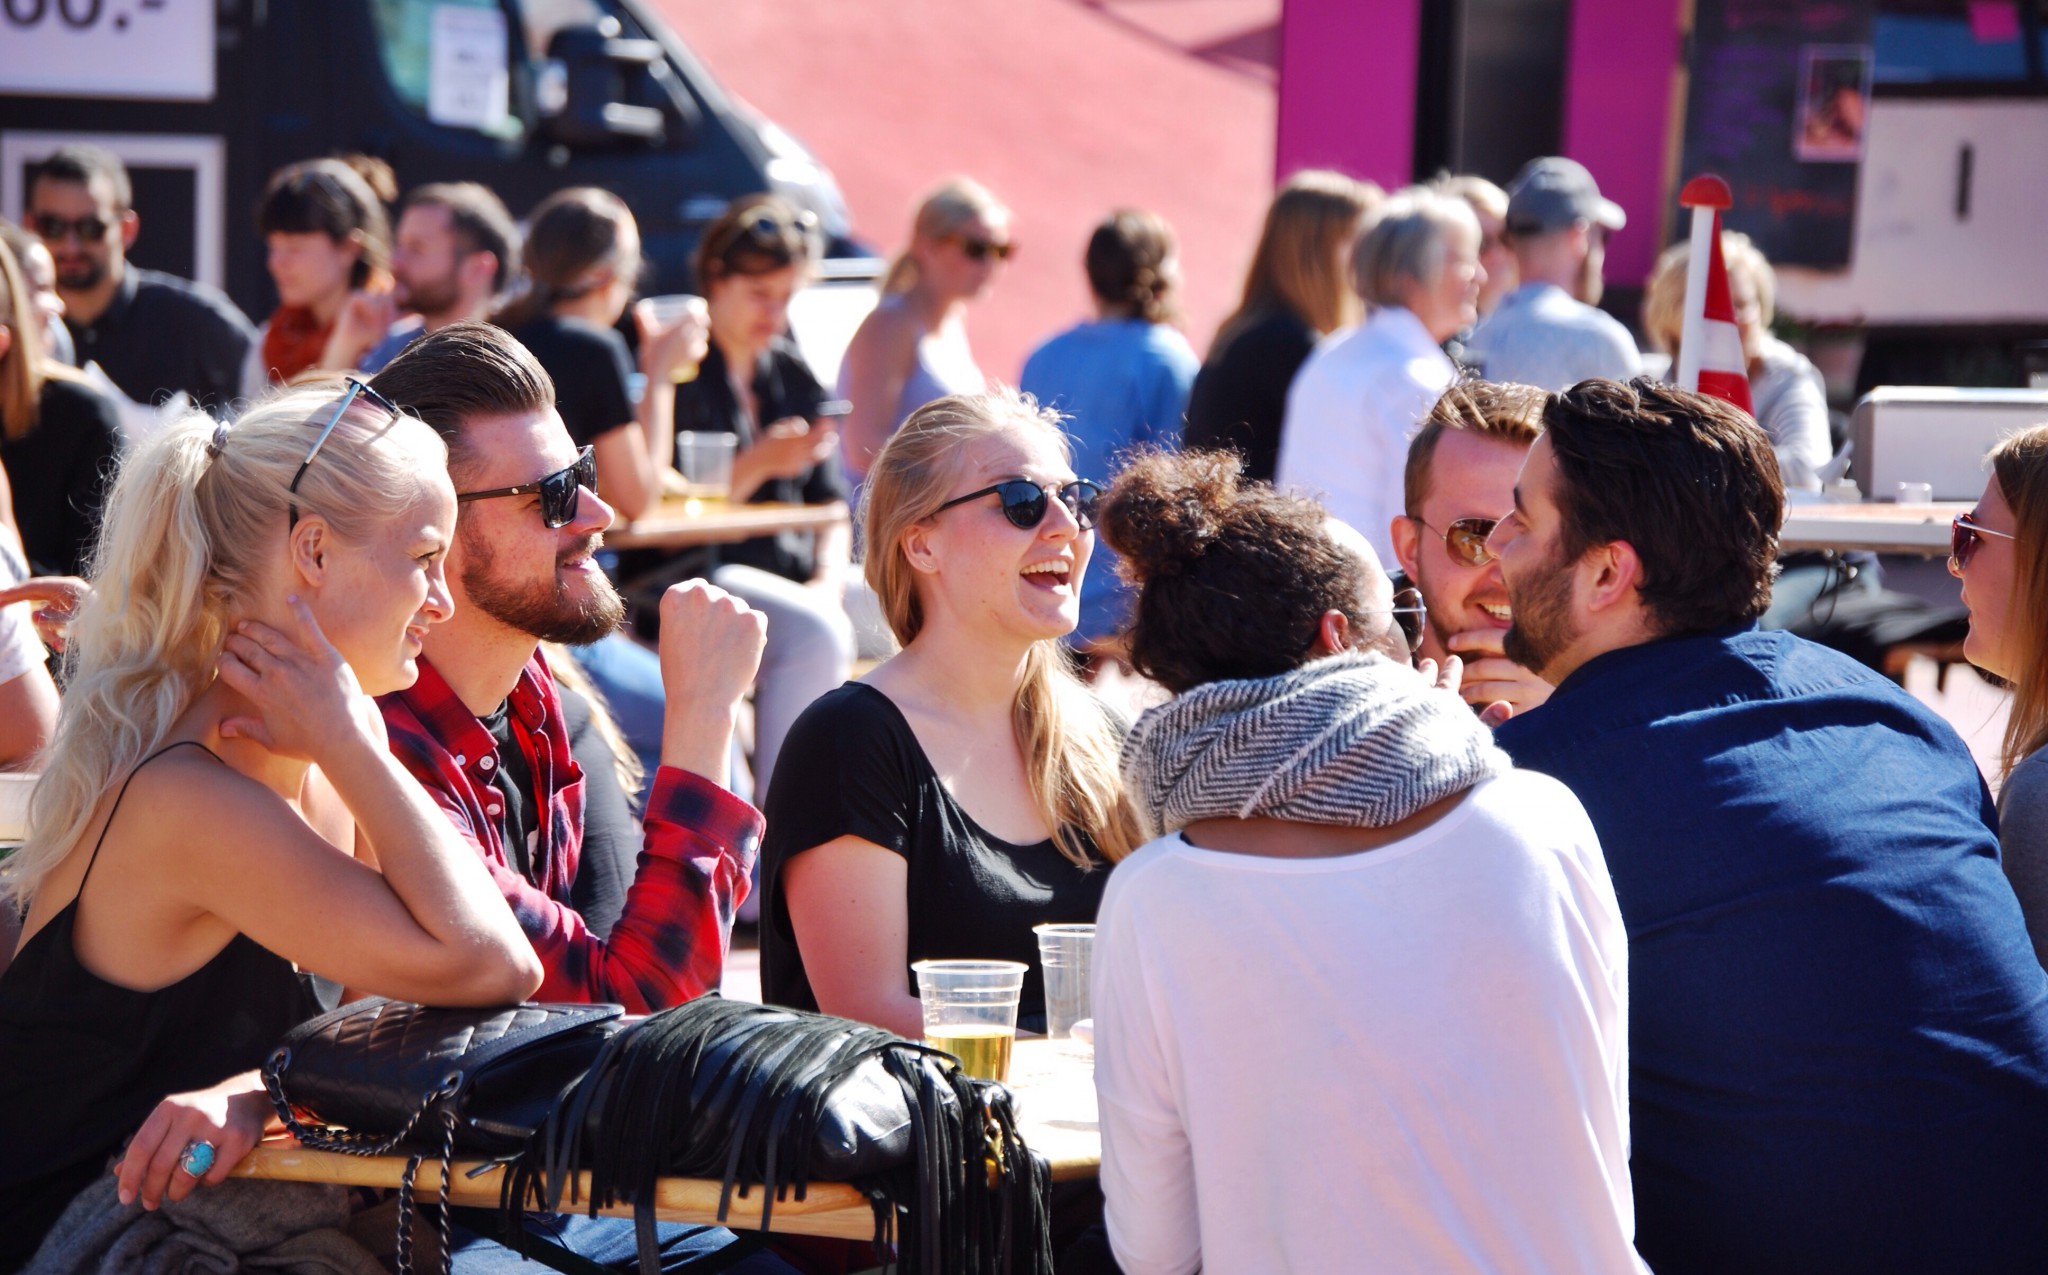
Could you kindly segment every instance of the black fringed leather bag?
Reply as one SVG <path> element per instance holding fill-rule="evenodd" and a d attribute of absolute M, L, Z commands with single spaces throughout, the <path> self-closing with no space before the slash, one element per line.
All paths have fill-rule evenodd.
<path fill-rule="evenodd" d="M 400 1194 L 399 1262 L 410 1269 L 411 1181 L 426 1154 L 438 1154 L 444 1170 L 456 1150 L 507 1160 L 500 1205 L 509 1231 L 525 1207 L 557 1212 L 633 1205 L 644 1272 L 659 1271 L 653 1212 L 655 1178 L 674 1175 L 721 1180 L 720 1221 L 734 1199 L 760 1189 L 763 1230 L 778 1199 L 803 1199 L 811 1181 L 850 1182 L 865 1191 L 874 1209 L 878 1256 L 892 1243 L 903 1275 L 1050 1275 L 1049 1173 L 1018 1134 L 1007 1089 L 966 1076 L 951 1056 L 850 1020 L 724 1000 L 714 994 L 625 1026 L 617 1006 L 523 1006 L 497 1010 L 430 1009 L 381 999 L 356 1002 L 295 1028 L 264 1068 L 265 1085 L 282 1118 L 307 1147 L 368 1156 L 411 1150 Z M 576 1199 L 577 1170 L 591 1171 L 589 1198 Z"/>
<path fill-rule="evenodd" d="M 1047 1166 L 1019 1137 L 1009 1093 L 1000 1085 L 966 1076 L 951 1055 L 850 1020 L 723 999 L 712 994 L 632 1024 L 611 1037 L 583 1081 L 542 1127 L 507 1178 L 502 1201 L 508 1220 L 519 1208 L 572 1209 L 634 1205 L 644 1272 L 655 1272 L 653 1197 L 656 1177 L 673 1175 L 721 1180 L 719 1221 L 728 1220 L 734 1195 L 761 1190 L 760 1229 L 768 1228 L 778 1199 L 803 1199 L 812 1181 L 850 1182 L 866 1192 L 875 1212 L 877 1256 L 907 1275 L 1051 1275 Z M 589 1199 L 574 1199 L 575 1169 L 591 1170 Z"/>

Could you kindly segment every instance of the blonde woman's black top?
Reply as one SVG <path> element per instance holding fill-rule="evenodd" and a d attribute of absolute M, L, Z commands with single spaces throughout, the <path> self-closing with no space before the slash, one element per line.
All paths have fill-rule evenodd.
<path fill-rule="evenodd" d="M 766 803 L 761 947 L 764 1000 L 796 1008 L 818 1009 L 793 932 L 780 874 L 789 859 L 843 836 L 856 836 L 904 857 L 908 871 L 909 960 L 969 958 L 1015 960 L 1029 965 L 1020 1001 L 1019 1024 L 1027 1030 L 1043 1030 L 1044 997 L 1033 925 L 1050 922 L 1092 922 L 1111 871 L 1106 863 L 1085 871 L 1063 855 L 1051 838 L 1024 846 L 999 839 L 980 827 L 946 789 L 900 710 L 885 694 L 863 683 L 850 682 L 818 699 L 795 723 L 783 745 Z M 917 994 L 908 963 L 903 973 L 907 992 Z"/>

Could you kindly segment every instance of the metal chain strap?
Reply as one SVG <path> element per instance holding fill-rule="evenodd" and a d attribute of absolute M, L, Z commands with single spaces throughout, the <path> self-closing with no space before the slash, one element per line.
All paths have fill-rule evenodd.
<path fill-rule="evenodd" d="M 436 1234 L 438 1239 L 440 1275 L 451 1275 L 452 1245 L 449 1193 L 456 1121 L 452 1110 L 444 1108 L 441 1113 L 443 1129 L 439 1157 L 440 1178 L 436 1201 Z M 415 1185 L 418 1171 L 425 1158 L 425 1153 L 415 1153 L 408 1158 L 398 1189 L 397 1228 L 394 1262 L 397 1275 L 412 1275 L 414 1247 L 413 1235 L 416 1209 Z"/>
<path fill-rule="evenodd" d="M 300 1119 L 283 1092 L 280 1060 L 275 1059 L 261 1071 L 266 1092 L 285 1127 L 307 1149 L 365 1157 L 389 1154 L 408 1139 L 419 1124 L 437 1104 L 459 1094 L 461 1078 L 460 1073 L 450 1073 L 439 1088 L 428 1094 L 399 1131 L 389 1137 L 323 1125 L 311 1125 Z"/>

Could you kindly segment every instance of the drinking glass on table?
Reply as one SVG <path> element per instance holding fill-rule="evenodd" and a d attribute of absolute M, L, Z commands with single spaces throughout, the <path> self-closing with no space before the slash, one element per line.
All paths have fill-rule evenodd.
<path fill-rule="evenodd" d="M 677 434 L 674 464 L 688 482 L 688 496 L 702 499 L 725 499 L 730 492 L 734 458 L 737 447 L 737 435 L 725 432 L 682 431 Z"/>
<path fill-rule="evenodd" d="M 1016 1019 L 1023 978 L 1029 967 L 1019 962 L 983 960 L 925 960 L 911 965 L 917 977 L 927 1043 L 956 1056 L 967 1074 L 999 1082 L 1007 1080 L 1016 1031 Z"/>
<path fill-rule="evenodd" d="M 1068 1048 L 1085 1051 L 1092 1036 L 1090 985 L 1095 924 L 1089 923 L 1043 924 L 1032 927 L 1038 941 L 1045 988 L 1048 1040 L 1067 1043 Z M 1077 1035 L 1076 1024 L 1086 1024 Z"/>

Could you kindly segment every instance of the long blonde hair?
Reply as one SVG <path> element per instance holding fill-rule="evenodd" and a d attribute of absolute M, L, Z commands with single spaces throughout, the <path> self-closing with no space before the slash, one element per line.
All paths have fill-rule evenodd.
<path fill-rule="evenodd" d="M 918 242 L 934 242 L 956 233 L 975 220 L 1008 221 L 1010 211 L 985 187 L 971 178 L 956 176 L 944 181 L 925 196 L 914 216 L 912 242 L 893 258 L 884 278 L 882 289 L 885 294 L 899 294 L 907 291 L 916 284 L 919 270 L 912 250 Z"/>
<path fill-rule="evenodd" d="M 1343 258 L 1358 234 L 1363 220 L 1385 196 L 1381 188 L 1331 170 L 1305 170 L 1290 177 L 1269 206 L 1237 310 L 1220 326 L 1210 352 L 1221 351 L 1242 328 L 1275 312 L 1292 312 L 1321 335 L 1357 320 L 1361 306 L 1350 285 Z"/>
<path fill-rule="evenodd" d="M 2001 779 L 2029 755 L 2048 745 L 2048 636 L 2041 619 L 2048 604 L 2048 424 L 2038 424 L 2004 440 L 1990 453 L 1990 468 L 2014 517 L 2014 572 L 2007 607 L 2007 641 L 2011 647 L 2009 674 L 2013 695 L 2001 748 Z"/>
<path fill-rule="evenodd" d="M 51 365 L 45 358 L 42 347 L 42 325 L 35 311 L 33 296 L 25 271 L 4 239 L 0 239 L 0 327 L 7 327 L 13 336 L 8 351 L 0 357 L 0 426 L 9 442 L 27 435 L 38 423 L 41 393 Z"/>
<path fill-rule="evenodd" d="M 901 541 L 906 530 L 937 512 L 961 472 L 966 451 L 974 442 L 1012 432 L 1042 432 L 1057 441 L 1064 456 L 1069 449 L 1057 417 L 1011 390 L 943 397 L 919 407 L 887 441 L 866 478 L 860 514 L 867 548 L 864 573 L 898 642 L 908 646 L 923 628 L 926 616 Z M 1062 854 L 1082 868 L 1093 864 L 1084 837 L 1112 864 L 1129 854 L 1142 839 L 1135 812 L 1126 798 L 1119 774 L 1120 734 L 1108 711 L 1078 679 L 1057 640 L 1032 643 L 1011 712 L 1014 734 L 1024 758 L 1032 799 Z"/>
<path fill-rule="evenodd" d="M 91 572 L 96 587 L 80 607 L 65 653 L 66 682 L 57 731 L 31 799 L 29 827 L 24 846 L 0 868 L 0 889 L 24 909 L 46 874 L 80 842 L 107 792 L 162 743 L 174 722 L 212 682 L 229 623 L 252 596 L 287 544 L 287 501 L 295 500 L 303 515 L 320 514 L 343 543 L 364 542 L 418 499 L 424 475 L 446 471 L 446 447 L 432 430 L 411 417 L 393 418 L 360 397 L 323 445 L 292 497 L 286 488 L 338 402 L 337 385 L 316 383 L 285 391 L 253 407 L 230 428 L 195 410 L 147 442 L 124 464 L 112 488 Z"/>

